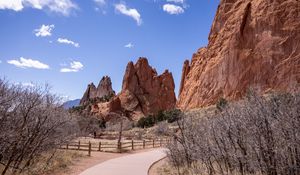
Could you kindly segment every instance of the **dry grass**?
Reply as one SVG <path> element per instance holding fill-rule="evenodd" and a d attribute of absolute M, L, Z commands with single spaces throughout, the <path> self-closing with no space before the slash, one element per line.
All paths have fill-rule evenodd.
<path fill-rule="evenodd" d="M 8 175 L 51 175 L 55 173 L 56 172 L 66 171 L 68 170 L 68 166 L 72 165 L 75 161 L 80 159 L 80 158 L 84 157 L 84 153 L 83 153 L 76 151 L 71 151 L 57 150 L 54 155 L 51 153 L 47 153 L 38 158 L 34 160 L 34 164 L 29 168 L 31 169 L 26 170 L 20 174 L 21 173 L 12 172 L 12 170 L 9 170 Z M 2 172 L 3 166 L 0 166 L 0 172 Z M 53 157 L 50 159 L 48 158 Z"/>
<path fill-rule="evenodd" d="M 77 161 L 82 158 L 87 157 L 87 154 L 84 152 L 76 151 L 72 151 L 68 150 L 68 151 L 63 150 L 59 150 L 58 152 L 52 160 L 47 168 L 44 172 L 43 174 L 46 175 L 50 175 L 55 174 L 52 172 L 64 172 L 69 170 L 68 168 L 69 166 L 74 164 Z"/>
<path fill-rule="evenodd" d="M 170 164 L 169 159 L 167 158 L 164 159 L 158 162 L 150 168 L 149 175 L 209 175 L 209 173 L 202 173 L 204 172 L 203 170 L 205 169 L 202 164 L 194 164 L 193 167 L 193 171 L 187 167 L 180 167 L 179 172 L 180 170 L 180 174 L 178 173 L 178 169 Z M 234 173 L 234 172 L 230 175 L 238 175 L 238 173 Z M 260 173 L 256 173 L 255 175 L 261 175 Z M 216 172 L 216 174 L 222 174 L 220 171 L 220 173 Z M 198 168 L 199 172 L 195 171 L 196 168 L 197 170 Z M 215 166 L 217 166 L 216 164 Z M 247 175 L 246 173 L 245 175 Z"/>

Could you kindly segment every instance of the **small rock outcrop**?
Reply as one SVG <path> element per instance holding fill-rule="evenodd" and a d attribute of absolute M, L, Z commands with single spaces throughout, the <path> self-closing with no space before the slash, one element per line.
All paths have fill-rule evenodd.
<path fill-rule="evenodd" d="M 146 58 L 139 58 L 136 64 L 129 62 L 126 68 L 125 74 L 123 79 L 122 90 L 118 96 L 121 102 L 121 106 L 126 112 L 131 114 L 132 118 L 135 119 L 140 117 L 144 115 L 153 114 L 163 110 L 173 109 L 176 104 L 176 97 L 174 92 L 175 86 L 172 74 L 167 69 L 162 75 L 158 75 L 155 69 L 150 66 Z"/>
<path fill-rule="evenodd" d="M 117 114 L 119 115 L 123 113 L 120 100 L 117 96 L 112 98 L 109 101 L 105 102 L 96 102 L 91 105 L 91 111 L 90 109 L 91 114 L 102 117 L 104 120 L 108 121 L 112 118 L 109 118 L 114 115 L 112 114 Z M 125 117 L 125 114 L 124 115 Z"/>
<path fill-rule="evenodd" d="M 183 109 L 191 109 L 215 104 L 221 97 L 230 100 L 236 100 L 242 98 L 250 87 L 259 88 L 262 93 L 269 91 L 289 91 L 300 87 L 300 4 L 299 0 L 221 0 L 211 30 L 207 47 L 199 49 L 193 56 L 191 62 L 186 61 L 183 68 L 181 84 L 177 106 Z"/>
<path fill-rule="evenodd" d="M 96 87 L 93 83 L 89 84 L 86 91 L 85 92 L 81 100 L 80 101 L 80 105 L 83 105 L 89 101 L 97 98 L 99 99 L 104 98 L 110 98 L 116 95 L 113 89 L 112 88 L 112 83 L 110 77 L 106 76 L 104 76 L 99 83 L 97 89 Z M 110 99 L 106 99 L 108 100 Z"/>

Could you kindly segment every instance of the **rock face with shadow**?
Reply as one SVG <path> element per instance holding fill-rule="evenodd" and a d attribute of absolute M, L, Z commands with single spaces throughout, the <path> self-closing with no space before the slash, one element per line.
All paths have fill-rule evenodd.
<path fill-rule="evenodd" d="M 139 118 L 144 115 L 153 114 L 163 110 L 167 110 L 175 108 L 176 102 L 176 97 L 174 92 L 175 86 L 172 74 L 167 69 L 160 75 L 158 75 L 155 69 L 150 66 L 146 58 L 139 58 L 135 65 L 133 62 L 129 62 L 126 68 L 125 74 L 123 79 L 122 90 L 118 95 L 119 99 L 120 99 L 122 108 L 128 113 L 135 119 Z"/>
<path fill-rule="evenodd" d="M 103 118 L 106 120 L 111 120 L 111 116 L 122 115 L 132 120 L 137 120 L 142 117 L 151 114 L 155 114 L 161 111 L 173 109 L 175 108 L 176 104 L 175 86 L 172 74 L 167 69 L 160 75 L 158 75 L 155 69 L 150 66 L 146 58 L 139 58 L 135 65 L 133 62 L 129 62 L 126 68 L 124 77 L 123 78 L 122 89 L 120 93 L 116 95 L 112 89 L 110 78 L 106 76 L 102 78 L 97 89 L 93 83 L 89 85 L 81 100 L 81 105 L 92 114 Z M 104 98 L 109 95 L 110 95 L 108 99 Z"/>
<path fill-rule="evenodd" d="M 99 83 L 97 89 L 96 87 L 93 83 L 89 84 L 81 100 L 80 99 L 80 104 L 82 105 L 92 100 L 97 98 L 101 99 L 102 98 L 106 98 L 109 100 L 108 98 L 115 96 L 115 92 L 112 88 L 112 84 L 111 79 L 109 76 L 104 76 Z"/>
<path fill-rule="evenodd" d="M 300 78 L 300 0 L 221 0 L 209 36 L 209 42 L 207 46 L 198 50 L 193 56 L 191 61 L 186 61 L 183 67 L 179 97 L 177 106 L 183 109 L 191 109 L 215 104 L 221 97 L 230 100 L 236 100 L 242 98 L 250 87 L 259 88 L 262 94 L 269 91 L 292 91 L 299 88 Z"/>

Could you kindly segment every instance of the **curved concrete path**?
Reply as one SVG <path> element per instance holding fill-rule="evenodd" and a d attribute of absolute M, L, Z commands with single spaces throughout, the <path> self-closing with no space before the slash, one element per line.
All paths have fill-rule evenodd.
<path fill-rule="evenodd" d="M 148 174 L 148 170 L 152 164 L 166 156 L 166 149 L 157 149 L 151 151 L 139 153 L 109 160 L 100 164 L 94 166 L 88 169 L 81 173 L 79 174 L 82 175 L 146 175 Z"/>

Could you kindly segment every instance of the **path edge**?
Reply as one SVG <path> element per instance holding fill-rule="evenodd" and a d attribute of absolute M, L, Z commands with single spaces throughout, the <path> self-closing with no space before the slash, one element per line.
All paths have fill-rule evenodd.
<path fill-rule="evenodd" d="M 148 168 L 147 175 L 149 175 L 150 171 L 150 170 L 154 165 L 163 160 L 167 158 L 167 155 L 162 158 L 152 163 L 150 167 Z"/>

